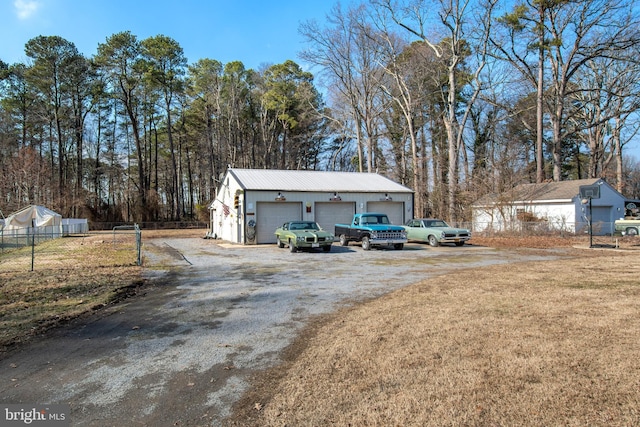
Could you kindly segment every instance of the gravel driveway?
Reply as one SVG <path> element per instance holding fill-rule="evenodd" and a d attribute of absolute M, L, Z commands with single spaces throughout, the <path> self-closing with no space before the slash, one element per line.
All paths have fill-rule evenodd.
<path fill-rule="evenodd" d="M 522 260 L 523 254 L 475 246 L 431 248 L 425 245 L 407 244 L 404 250 L 363 250 L 357 246 L 342 247 L 335 243 L 331 252 L 294 253 L 268 245 L 245 247 L 197 238 L 144 240 L 145 272 L 154 283 L 141 295 L 55 332 L 0 361 L 0 401 L 4 403 L 67 403 L 71 405 L 71 426 L 172 425 L 218 425 L 230 412 L 231 407 L 248 388 L 251 375 L 278 363 L 281 352 L 312 317 L 333 311 L 338 305 L 355 303 L 452 270 Z"/>

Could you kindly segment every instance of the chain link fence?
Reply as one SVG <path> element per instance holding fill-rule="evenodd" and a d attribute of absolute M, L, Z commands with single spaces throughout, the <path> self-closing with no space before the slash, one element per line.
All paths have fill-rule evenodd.
<path fill-rule="evenodd" d="M 0 272 L 22 272 L 43 269 L 61 268 L 72 269 L 81 267 L 85 258 L 91 256 L 91 266 L 142 265 L 141 250 L 142 238 L 139 226 L 135 224 L 114 227 L 109 231 L 95 231 L 76 234 L 61 234 L 58 227 L 27 227 L 23 229 L 0 230 Z"/>

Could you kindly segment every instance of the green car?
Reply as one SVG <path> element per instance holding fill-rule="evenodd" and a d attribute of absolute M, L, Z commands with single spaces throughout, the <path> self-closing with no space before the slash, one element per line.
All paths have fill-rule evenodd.
<path fill-rule="evenodd" d="M 438 246 L 442 243 L 453 243 L 457 246 L 463 246 L 465 242 L 471 238 L 471 234 L 470 230 L 450 227 L 445 221 L 438 219 L 423 218 L 421 219 L 414 219 L 409 221 L 403 226 L 407 233 L 407 239 L 411 241 L 426 242 L 433 247 Z"/>
<path fill-rule="evenodd" d="M 330 252 L 334 239 L 334 235 L 322 229 L 316 222 L 310 221 L 291 221 L 285 223 L 275 231 L 277 246 L 281 248 L 288 246 L 291 252 L 295 252 L 302 249 L 322 248 L 323 251 Z"/>

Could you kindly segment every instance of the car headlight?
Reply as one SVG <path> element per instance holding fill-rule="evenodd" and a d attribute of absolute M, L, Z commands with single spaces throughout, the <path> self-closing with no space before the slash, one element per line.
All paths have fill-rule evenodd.
<path fill-rule="evenodd" d="M 376 239 L 377 237 L 377 231 L 371 231 L 370 236 L 372 239 Z"/>
<path fill-rule="evenodd" d="M 296 235 L 296 240 L 299 241 L 305 241 L 305 237 L 303 236 L 298 235 L 297 237 Z"/>
<path fill-rule="evenodd" d="M 446 235 L 447 234 L 443 231 L 442 230 L 440 237 L 440 239 L 444 239 Z"/>

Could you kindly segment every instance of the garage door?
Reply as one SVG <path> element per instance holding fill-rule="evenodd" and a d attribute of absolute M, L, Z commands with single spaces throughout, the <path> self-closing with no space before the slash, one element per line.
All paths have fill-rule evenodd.
<path fill-rule="evenodd" d="M 405 220 L 404 213 L 404 202 L 394 202 L 384 201 L 382 202 L 367 202 L 367 208 L 368 212 L 374 212 L 383 213 L 387 214 L 391 223 L 396 225 L 400 225 L 404 224 Z"/>
<path fill-rule="evenodd" d="M 611 215 L 612 207 L 608 206 L 592 206 L 593 224 L 593 235 L 604 235 L 612 233 L 612 222 Z"/>
<path fill-rule="evenodd" d="M 276 228 L 280 227 L 284 222 L 291 221 L 300 220 L 302 216 L 302 204 L 299 202 L 258 202 L 256 212 L 256 243 L 275 243 L 276 239 L 274 233 Z"/>
<path fill-rule="evenodd" d="M 355 210 L 355 202 L 315 202 L 315 220 L 321 227 L 327 231 L 334 232 L 336 223 L 351 223 Z"/>

